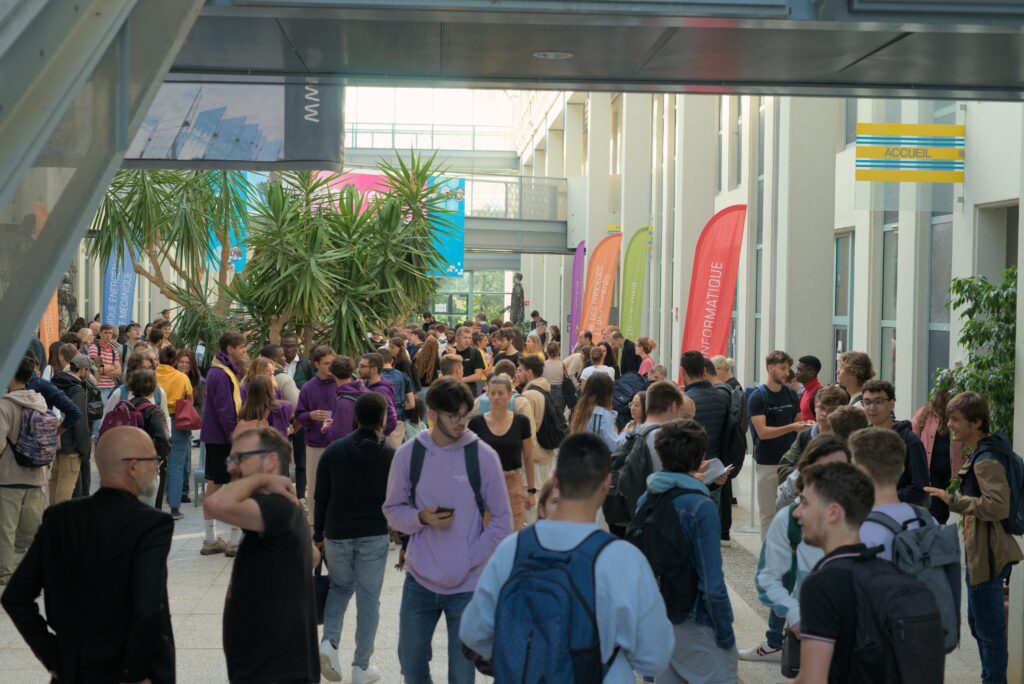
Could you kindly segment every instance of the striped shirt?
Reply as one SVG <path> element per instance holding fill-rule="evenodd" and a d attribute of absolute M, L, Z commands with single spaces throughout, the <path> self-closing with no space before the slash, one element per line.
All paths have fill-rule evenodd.
<path fill-rule="evenodd" d="M 100 358 L 100 367 L 113 365 L 120 360 L 120 355 L 115 345 L 111 344 L 107 345 L 102 345 L 99 341 L 88 346 L 87 353 L 90 358 Z M 97 380 L 97 386 L 100 388 L 112 388 L 116 387 L 115 378 L 104 374 L 99 374 Z"/>

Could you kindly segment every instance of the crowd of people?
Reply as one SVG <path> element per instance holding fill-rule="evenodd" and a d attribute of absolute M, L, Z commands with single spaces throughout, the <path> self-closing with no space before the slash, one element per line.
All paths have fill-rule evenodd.
<path fill-rule="evenodd" d="M 394 544 L 405 575 L 399 611 L 398 659 L 403 682 L 430 683 L 431 646 L 439 617 L 446 619 L 448 682 L 472 683 L 478 670 L 502 682 L 736 682 L 739 660 L 772 663 L 795 682 L 942 681 L 945 657 L 960 641 L 961 549 L 963 545 L 969 629 L 979 646 L 982 682 L 1006 682 L 1007 655 L 1003 593 L 1011 566 L 1024 557 L 1013 535 L 1024 532 L 1024 464 L 993 426 L 984 395 L 938 391 L 908 420 L 896 420 L 895 386 L 877 378 L 867 353 L 840 354 L 835 383 L 821 383 L 821 360 L 774 350 L 764 358 L 763 381 L 745 389 L 733 375 L 732 359 L 683 351 L 677 383 L 658 362 L 653 338 L 628 339 L 615 325 L 567 340 L 535 310 L 528 329 L 480 314 L 454 328 L 426 313 L 422 322 L 369 334 L 359 356 L 340 354 L 324 343 L 303 348 L 295 332 L 265 344 L 232 330 L 195 349 L 177 347 L 169 310 L 146 328 L 80 321 L 47 351 L 34 339 L 0 402 L 0 581 L 3 607 L 55 681 L 175 682 L 174 643 L 167 599 L 167 557 L 182 504 L 201 494 L 205 533 L 199 554 L 235 556 L 224 605 L 223 646 L 231 682 L 343 681 L 339 652 L 344 614 L 354 593 L 357 619 L 349 681 L 364 684 L 383 678 L 373 659 L 385 570 Z M 761 546 L 754 582 L 769 619 L 763 642 L 738 648 L 721 550 L 732 546 L 733 483 L 744 467 L 753 468 Z M 194 447 L 206 487 L 191 492 Z"/>

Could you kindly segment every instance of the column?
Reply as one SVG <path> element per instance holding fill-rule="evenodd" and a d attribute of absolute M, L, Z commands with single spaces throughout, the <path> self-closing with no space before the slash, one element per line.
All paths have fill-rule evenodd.
<path fill-rule="evenodd" d="M 631 238 L 636 232 L 650 225 L 652 217 L 651 205 L 652 171 L 652 95 L 640 93 L 628 93 L 623 95 L 623 130 L 621 192 L 621 222 L 623 237 L 620 261 Z"/>
<path fill-rule="evenodd" d="M 564 145 L 564 130 L 549 129 L 547 133 L 547 139 L 545 144 L 546 160 L 545 176 L 553 178 L 560 178 L 565 176 L 564 165 L 565 154 Z"/>
<path fill-rule="evenodd" d="M 575 177 L 584 175 L 583 162 L 583 150 L 584 140 L 583 136 L 585 108 L 583 104 L 566 103 L 564 111 L 564 129 L 563 134 L 564 152 L 563 159 L 564 165 L 563 172 L 566 177 Z"/>
<path fill-rule="evenodd" d="M 1008 639 L 1009 659 L 1007 677 L 1007 681 L 1021 681 L 1024 677 L 1024 583 L 1018 581 L 1010 583 L 1010 591 L 1008 623 Z M 1024 407 L 1024 325 L 1018 324 L 1016 330 L 1015 379 L 1015 406 Z M 1024 453 L 1024 410 L 1014 411 L 1014 448 L 1017 453 Z M 1017 289 L 1018 293 L 1024 293 L 1024 251 L 1018 248 L 1018 274 Z M 1024 296 L 1017 294 L 1017 322 L 1024 320 Z M 1024 170 L 1024 142 L 1018 151 L 1018 162 Z M 1024 235 L 1024 218 L 1018 218 L 1018 236 Z M 1024 198 L 1024 173 L 1020 181 L 1019 197 Z M 1024 131 L 1024 115 L 1020 120 Z"/>
<path fill-rule="evenodd" d="M 590 93 L 589 98 L 587 141 L 587 166 L 586 170 L 587 192 L 587 206 L 586 235 L 588 258 L 594 248 L 607 234 L 607 229 L 611 219 L 609 211 L 608 197 L 610 184 L 609 171 L 610 159 L 611 119 L 610 115 L 611 97 L 610 93 Z"/>

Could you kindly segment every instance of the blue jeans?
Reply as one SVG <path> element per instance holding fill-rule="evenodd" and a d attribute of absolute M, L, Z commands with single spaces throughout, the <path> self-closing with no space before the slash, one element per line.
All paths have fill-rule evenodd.
<path fill-rule="evenodd" d="M 1006 579 L 1009 575 L 1011 566 L 1007 565 L 995 578 L 972 587 L 968 571 L 966 579 L 968 610 L 968 622 L 971 633 L 978 643 L 981 663 L 981 683 L 986 684 L 1007 684 L 1006 672 L 1008 661 L 1008 646 L 1005 631 L 1006 626 L 1004 608 L 1003 587 Z"/>
<path fill-rule="evenodd" d="M 781 648 L 784 641 L 785 618 L 777 615 L 773 610 L 769 610 L 768 627 L 766 634 L 766 641 L 771 648 Z"/>
<path fill-rule="evenodd" d="M 185 478 L 185 462 L 188 454 L 191 449 L 191 431 L 172 428 L 167 467 L 167 481 L 165 489 L 168 506 L 173 509 L 180 508 L 183 486 Z"/>
<path fill-rule="evenodd" d="M 458 636 L 461 616 L 474 593 L 438 594 L 425 588 L 407 574 L 401 599 L 398 653 L 401 670 L 406 684 L 433 684 L 428 665 L 432 658 L 431 642 L 438 620 L 443 612 L 446 618 L 448 638 L 448 684 L 473 684 L 475 677 L 475 666 L 463 655 L 461 642 Z"/>
<path fill-rule="evenodd" d="M 387 534 L 353 539 L 325 540 L 324 548 L 330 583 L 330 588 L 325 604 L 323 638 L 336 647 L 340 641 L 342 625 L 346 609 L 352 594 L 356 593 L 357 619 L 353 665 L 366 670 L 374 650 L 374 643 L 379 621 L 379 600 L 386 568 L 389 538 Z"/>
<path fill-rule="evenodd" d="M 118 391 L 117 388 L 99 388 L 99 390 L 103 405 L 105 406 L 110 397 L 114 391 Z M 95 443 L 99 438 L 99 431 L 103 420 L 101 419 L 94 422 L 92 426 L 92 437 Z M 88 491 L 84 496 L 89 496 Z"/>

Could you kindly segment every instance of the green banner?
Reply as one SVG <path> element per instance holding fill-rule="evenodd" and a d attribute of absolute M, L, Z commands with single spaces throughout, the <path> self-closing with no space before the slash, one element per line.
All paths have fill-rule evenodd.
<path fill-rule="evenodd" d="M 620 311 L 620 330 L 627 339 L 636 340 L 641 334 L 641 326 L 648 256 L 648 246 L 652 236 L 651 227 L 642 227 L 636 231 L 629 241 L 624 258 Z"/>

